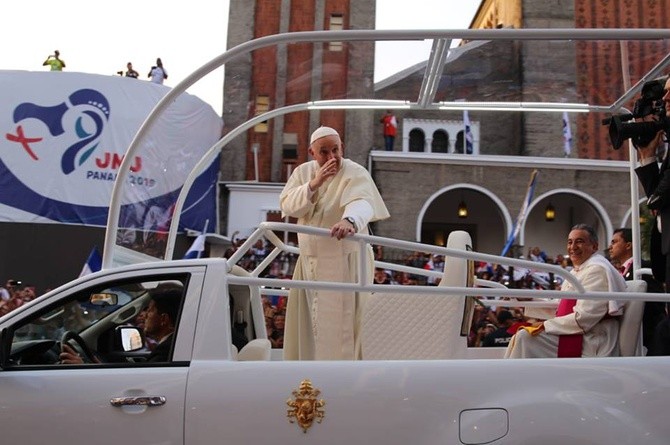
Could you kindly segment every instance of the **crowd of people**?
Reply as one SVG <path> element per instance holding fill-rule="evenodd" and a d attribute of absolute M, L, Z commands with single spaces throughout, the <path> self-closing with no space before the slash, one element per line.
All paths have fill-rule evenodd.
<path fill-rule="evenodd" d="M 6 314 L 31 301 L 36 298 L 36 289 L 34 285 L 26 284 L 21 281 L 13 279 L 8 279 L 3 287 L 0 287 L 0 316 L 6 315 Z"/>
<path fill-rule="evenodd" d="M 271 342 L 272 348 L 281 349 L 283 348 L 287 296 L 267 295 L 262 296 L 262 297 L 266 329 L 268 338 Z"/>

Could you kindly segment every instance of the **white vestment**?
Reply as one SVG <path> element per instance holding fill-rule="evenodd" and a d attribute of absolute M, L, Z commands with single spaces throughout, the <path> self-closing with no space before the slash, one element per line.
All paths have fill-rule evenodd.
<path fill-rule="evenodd" d="M 361 293 L 291 289 L 288 301 L 284 337 L 284 360 L 314 360 L 355 359 L 360 357 L 358 331 L 359 322 L 365 298 Z M 315 227 L 330 228 L 357 208 L 356 201 L 365 201 L 372 210 L 372 217 L 367 219 L 358 229 L 358 233 L 368 234 L 367 223 L 387 218 L 389 214 L 377 189 L 367 170 L 349 159 L 342 159 L 340 171 L 312 194 L 308 184 L 319 168 L 317 161 L 306 162 L 295 169 L 280 196 L 280 204 L 283 214 L 298 218 L 298 223 Z M 293 275 L 294 279 L 316 281 L 352 282 L 358 281 L 358 243 L 344 239 L 298 234 L 300 253 Z M 365 259 L 370 284 L 373 278 L 374 262 L 371 246 L 367 246 Z"/>
<path fill-rule="evenodd" d="M 505 354 L 505 358 L 540 358 L 557 357 L 559 335 L 583 334 L 582 351 L 582 357 L 607 356 L 619 356 L 618 339 L 619 323 L 617 319 L 605 317 L 609 311 L 610 303 L 606 300 L 577 300 L 572 313 L 563 316 L 551 318 L 544 322 L 545 330 L 536 336 L 531 336 L 526 330 L 519 330 L 512 339 Z M 570 273 L 576 277 L 583 286 L 586 291 L 600 291 L 621 292 L 626 290 L 625 282 L 619 273 L 605 258 L 598 254 L 594 254 L 579 267 L 575 267 Z M 561 291 L 571 292 L 576 296 L 577 292 L 571 284 L 566 280 L 561 287 Z"/>

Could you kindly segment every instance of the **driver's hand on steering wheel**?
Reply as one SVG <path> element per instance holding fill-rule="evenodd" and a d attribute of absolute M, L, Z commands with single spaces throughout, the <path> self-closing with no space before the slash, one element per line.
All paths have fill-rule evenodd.
<path fill-rule="evenodd" d="M 61 352 L 59 356 L 61 364 L 83 364 L 84 362 L 80 355 L 69 345 L 64 342 L 61 346 Z"/>
<path fill-rule="evenodd" d="M 76 351 L 76 350 L 66 343 L 63 343 L 61 347 L 61 352 L 59 356 L 61 364 L 81 364 L 85 363 L 81 356 Z M 100 363 L 96 356 L 95 358 L 94 363 Z"/>

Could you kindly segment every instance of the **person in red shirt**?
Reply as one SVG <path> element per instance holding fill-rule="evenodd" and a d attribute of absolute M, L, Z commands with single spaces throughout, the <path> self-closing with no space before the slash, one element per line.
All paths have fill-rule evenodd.
<path fill-rule="evenodd" d="M 385 142 L 385 151 L 393 151 L 394 143 L 395 138 L 397 129 L 397 121 L 391 110 L 387 110 L 386 114 L 379 120 L 383 125 L 383 131 Z"/>

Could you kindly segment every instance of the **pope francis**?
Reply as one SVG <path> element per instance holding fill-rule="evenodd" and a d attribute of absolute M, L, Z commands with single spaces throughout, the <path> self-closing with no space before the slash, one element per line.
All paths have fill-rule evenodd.
<path fill-rule="evenodd" d="M 331 229 L 331 238 L 302 234 L 298 234 L 300 253 L 293 276 L 295 280 L 354 282 L 358 279 L 358 244 L 344 239 L 356 233 L 368 234 L 367 223 L 388 218 L 389 213 L 368 171 L 357 163 L 342 157 L 344 146 L 337 131 L 329 127 L 319 127 L 311 136 L 308 151 L 313 160 L 302 164 L 293 171 L 280 196 L 280 205 L 283 215 L 298 218 L 298 224 Z M 360 358 L 359 322 L 365 298 L 362 293 L 291 289 L 288 302 L 284 338 L 284 360 L 352 360 Z M 368 271 L 374 271 L 372 248 L 367 246 Z"/>

